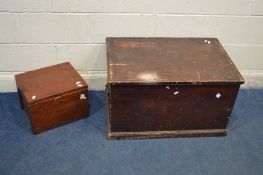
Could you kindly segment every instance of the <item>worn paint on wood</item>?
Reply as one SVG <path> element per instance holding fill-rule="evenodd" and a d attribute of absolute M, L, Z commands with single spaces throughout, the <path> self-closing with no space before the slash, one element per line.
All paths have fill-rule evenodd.
<path fill-rule="evenodd" d="M 217 39 L 213 38 L 107 38 L 108 75 L 108 83 L 111 84 L 121 83 L 140 84 L 160 83 L 177 84 L 239 84 L 244 82 L 243 78 Z"/>
<path fill-rule="evenodd" d="M 37 134 L 52 128 L 63 125 L 87 116 L 88 112 L 88 104 L 87 93 L 88 87 L 86 83 L 71 65 L 70 63 L 64 63 L 56 65 L 36 70 L 20 74 L 15 76 L 22 109 L 26 109 L 30 119 L 33 133 Z"/>
<path fill-rule="evenodd" d="M 209 136 L 226 135 L 226 127 L 231 115 L 235 100 L 240 86 L 244 81 L 242 77 L 225 51 L 217 39 L 211 38 L 107 38 L 107 45 L 108 73 L 108 82 L 107 87 L 109 116 L 108 121 L 108 135 L 110 139 L 115 138 L 119 139 L 128 138 L 145 138 L 166 137 L 189 136 Z"/>
<path fill-rule="evenodd" d="M 227 129 L 211 129 L 207 130 L 187 130 L 167 131 L 153 131 L 133 132 L 114 132 L 108 133 L 108 137 L 111 139 L 135 139 L 154 138 L 161 138 L 180 137 L 198 137 L 203 136 L 201 137 L 218 136 L 226 136 L 227 132 Z"/>

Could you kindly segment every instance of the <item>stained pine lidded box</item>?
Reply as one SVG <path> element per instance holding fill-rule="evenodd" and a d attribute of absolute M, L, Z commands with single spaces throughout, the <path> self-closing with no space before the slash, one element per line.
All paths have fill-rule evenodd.
<path fill-rule="evenodd" d="M 227 134 L 227 126 L 240 85 L 244 82 L 243 78 L 218 40 L 214 38 L 106 38 L 107 50 L 108 72 L 107 86 L 108 106 L 108 139 L 150 138 L 161 137 L 171 137 L 212 136 L 221 136 Z"/>
<path fill-rule="evenodd" d="M 66 62 L 66 63 L 59 64 L 39 69 L 16 75 L 15 77 L 18 91 L 22 108 L 26 110 L 30 120 L 33 134 L 38 134 L 52 128 L 66 124 L 85 117 L 88 115 L 88 101 L 87 96 L 88 86 L 83 79 L 77 72 L 70 63 Z"/>

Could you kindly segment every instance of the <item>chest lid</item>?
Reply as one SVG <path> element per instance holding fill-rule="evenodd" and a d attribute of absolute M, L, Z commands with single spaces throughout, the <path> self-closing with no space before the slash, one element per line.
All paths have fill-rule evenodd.
<path fill-rule="evenodd" d="M 69 62 L 59 64 L 39 69 L 31 71 L 16 75 L 15 77 L 18 89 L 19 89 L 28 104 L 34 104 L 39 102 L 45 100 L 73 91 L 87 89 L 87 85 L 83 79 L 77 72 Z"/>
<path fill-rule="evenodd" d="M 243 78 L 220 43 L 216 38 L 113 38 L 106 38 L 107 50 L 108 74 L 108 84 L 179 84 L 240 84 L 244 83 Z"/>

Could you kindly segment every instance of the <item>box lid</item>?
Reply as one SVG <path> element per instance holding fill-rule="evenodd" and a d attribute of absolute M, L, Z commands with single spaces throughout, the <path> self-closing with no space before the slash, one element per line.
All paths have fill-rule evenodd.
<path fill-rule="evenodd" d="M 80 90 L 84 89 L 88 87 L 83 79 L 77 72 L 69 62 L 65 62 L 67 63 L 63 63 L 43 68 L 31 71 L 16 75 L 15 77 L 18 89 L 19 89 L 28 104 L 34 104 L 44 100 L 58 96 L 68 92 L 71 92 L 76 90 Z"/>
<path fill-rule="evenodd" d="M 125 38 L 111 37 L 106 39 L 107 49 L 108 73 L 108 84 L 220 84 L 241 84 L 245 82 L 241 75 L 220 43 L 217 38 Z"/>

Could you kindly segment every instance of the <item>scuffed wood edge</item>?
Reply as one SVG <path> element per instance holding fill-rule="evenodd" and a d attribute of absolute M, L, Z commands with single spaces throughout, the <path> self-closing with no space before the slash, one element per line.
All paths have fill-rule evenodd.
<path fill-rule="evenodd" d="M 218 47 L 217 48 L 219 51 L 220 52 L 224 55 L 225 55 L 225 57 L 228 61 L 229 64 L 233 66 L 233 67 L 236 71 L 240 79 L 241 80 L 238 80 L 240 84 L 244 84 L 245 82 L 244 78 L 243 77 L 232 60 L 228 54 L 225 50 L 223 46 L 221 44 L 217 38 L 216 37 L 215 42 Z"/>
<path fill-rule="evenodd" d="M 206 130 L 188 130 L 168 131 L 152 131 L 132 132 L 108 132 L 108 138 L 109 140 L 118 139 L 143 139 L 162 138 L 167 138 L 186 137 L 202 137 L 221 136 L 226 136 L 227 134 L 227 129 L 210 129 Z"/>
<path fill-rule="evenodd" d="M 108 133 L 112 132 L 111 131 L 111 87 L 108 83 L 106 86 L 106 90 L 107 100 L 106 99 L 107 103 L 106 105 L 107 115 L 107 121 Z"/>

